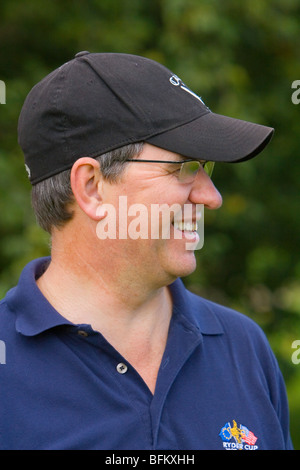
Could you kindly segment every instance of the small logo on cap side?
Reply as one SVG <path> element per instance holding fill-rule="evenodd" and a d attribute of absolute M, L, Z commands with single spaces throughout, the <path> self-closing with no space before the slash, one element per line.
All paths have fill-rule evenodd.
<path fill-rule="evenodd" d="M 186 86 L 182 81 L 177 75 L 172 75 L 169 80 L 172 85 L 176 86 L 180 86 L 180 88 L 187 92 L 197 99 L 205 106 L 205 104 L 202 99 L 201 97 L 200 97 Z"/>
<path fill-rule="evenodd" d="M 30 168 L 29 168 L 27 164 L 25 164 L 25 168 L 29 178 L 30 178 L 31 174 Z"/>

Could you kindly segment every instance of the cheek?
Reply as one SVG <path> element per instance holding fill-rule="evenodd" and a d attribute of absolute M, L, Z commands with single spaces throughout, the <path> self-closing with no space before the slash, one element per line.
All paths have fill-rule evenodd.
<path fill-rule="evenodd" d="M 137 239 L 140 232 L 140 238 L 144 239 L 148 238 L 156 239 L 161 237 L 161 230 L 157 228 L 162 225 L 162 221 L 164 221 L 164 226 L 169 227 L 174 218 L 174 210 L 179 211 L 188 200 L 190 191 L 188 187 L 180 183 L 173 177 L 164 176 L 162 185 L 162 177 L 155 176 L 150 176 L 146 179 L 140 179 L 136 174 L 135 178 L 128 178 L 125 184 L 112 185 L 107 188 L 103 202 L 109 205 L 113 206 L 115 212 L 116 226 L 117 233 L 121 233 L 121 239 L 131 235 L 131 238 Z"/>
<path fill-rule="evenodd" d="M 128 189 L 126 193 L 129 204 L 140 203 L 150 207 L 153 204 L 166 204 L 171 205 L 175 203 L 183 204 L 189 199 L 190 188 L 186 187 L 178 182 L 174 182 L 174 178 L 164 178 L 164 184 L 140 184 L 132 183 L 132 187 Z"/>

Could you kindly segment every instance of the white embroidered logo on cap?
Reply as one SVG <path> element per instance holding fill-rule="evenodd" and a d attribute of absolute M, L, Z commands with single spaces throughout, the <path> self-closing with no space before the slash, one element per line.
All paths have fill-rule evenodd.
<path fill-rule="evenodd" d="M 201 97 L 200 97 L 186 86 L 182 81 L 177 75 L 172 75 L 169 80 L 172 85 L 176 86 L 180 86 L 180 88 L 187 92 L 197 99 L 204 105 L 205 105 Z"/>
<path fill-rule="evenodd" d="M 29 168 L 27 164 L 25 164 L 25 168 L 29 178 L 30 178 L 31 174 L 30 168 Z"/>

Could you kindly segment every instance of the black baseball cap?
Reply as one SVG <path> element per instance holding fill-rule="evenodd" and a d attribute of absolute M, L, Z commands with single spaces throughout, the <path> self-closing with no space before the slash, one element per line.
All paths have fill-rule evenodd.
<path fill-rule="evenodd" d="M 18 138 L 25 157 L 25 163 L 31 183 L 35 184 L 47 178 L 70 168 L 77 159 L 84 156 L 95 157 L 128 144 L 139 142 L 146 142 L 189 158 L 219 162 L 237 162 L 249 159 L 261 152 L 273 135 L 274 129 L 269 127 L 213 113 L 205 104 L 200 97 L 188 88 L 179 77 L 162 65 L 150 59 L 134 55 L 118 53 L 91 53 L 82 50 L 71 60 L 52 72 L 34 86 L 27 96 L 20 114 L 18 128 Z"/>

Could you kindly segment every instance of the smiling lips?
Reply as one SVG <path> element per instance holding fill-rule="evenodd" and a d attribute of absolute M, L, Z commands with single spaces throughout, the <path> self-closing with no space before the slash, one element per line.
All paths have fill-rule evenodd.
<path fill-rule="evenodd" d="M 195 212 L 192 206 L 187 206 L 187 208 L 185 207 L 184 211 L 181 211 L 181 213 L 176 214 L 172 223 L 175 229 L 176 229 L 183 232 L 192 232 L 190 233 L 196 232 L 198 228 L 198 223 L 197 223 L 202 217 L 202 212 L 197 207 Z M 184 216 L 181 215 L 184 214 Z"/>
<path fill-rule="evenodd" d="M 197 231 L 197 222 L 187 222 L 180 220 L 182 221 L 174 221 L 173 224 L 175 229 L 186 232 L 192 232 Z"/>

